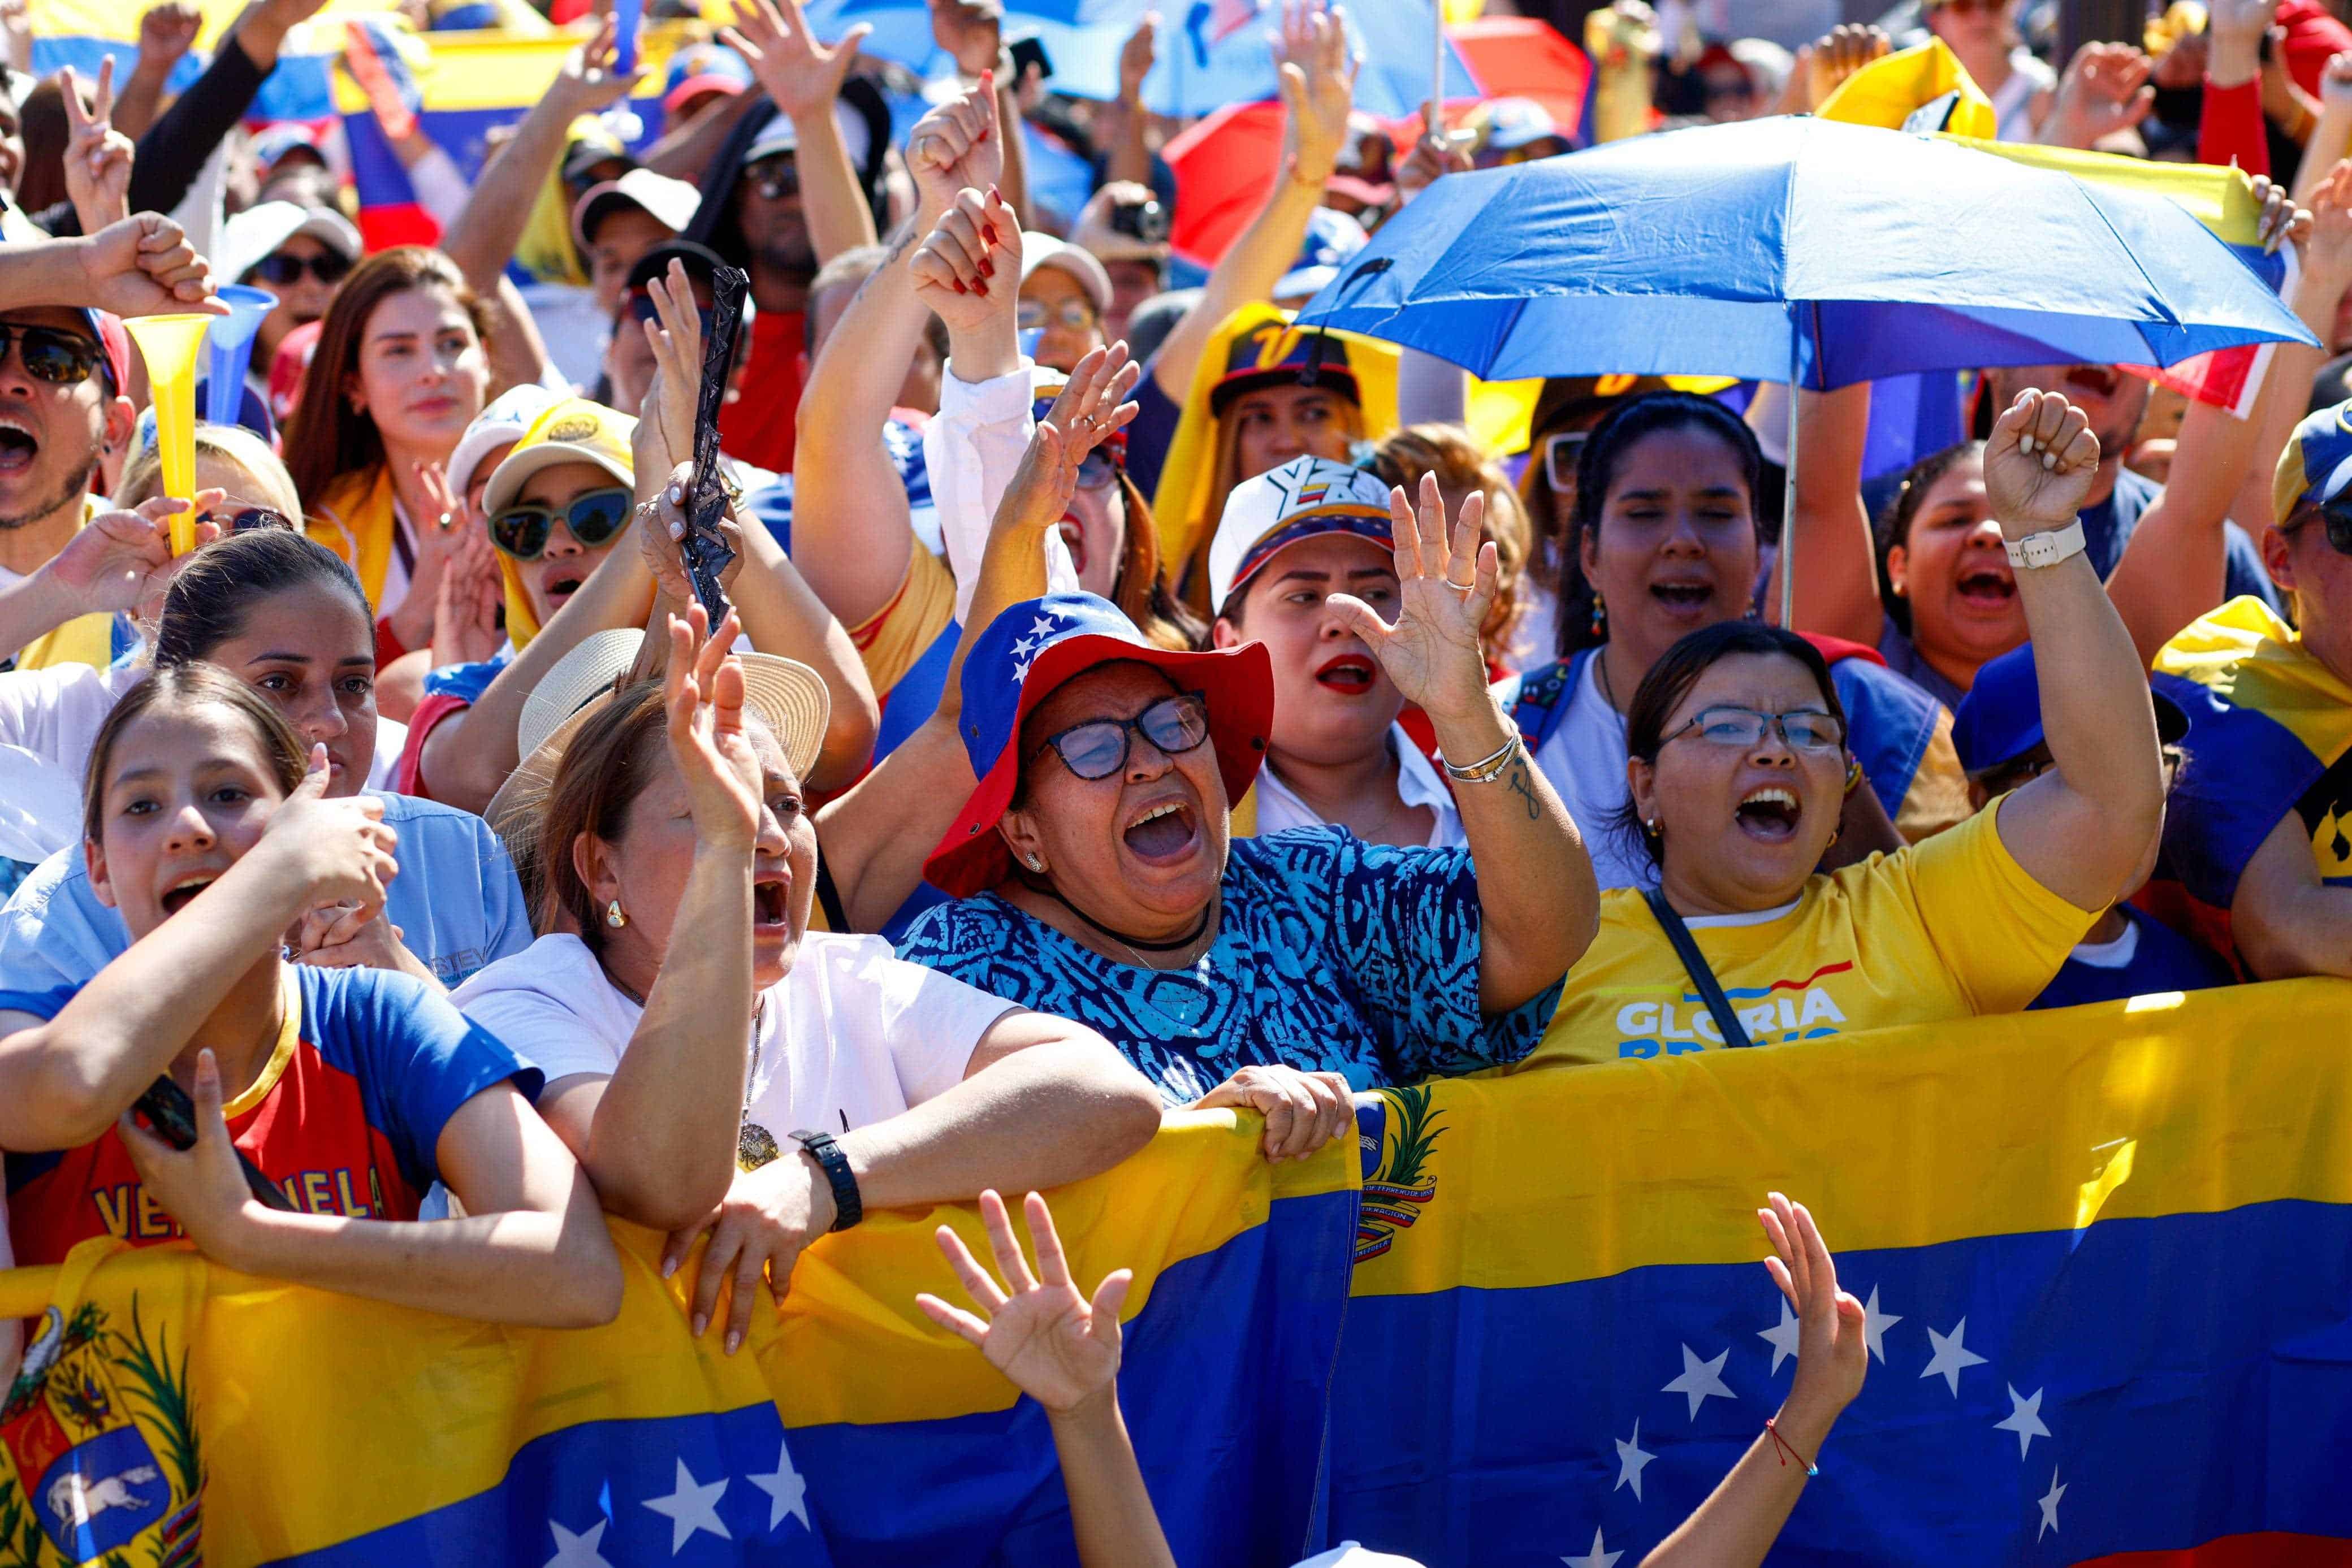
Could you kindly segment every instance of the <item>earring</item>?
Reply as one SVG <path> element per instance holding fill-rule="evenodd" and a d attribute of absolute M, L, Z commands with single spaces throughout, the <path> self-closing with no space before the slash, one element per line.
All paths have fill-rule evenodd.
<path fill-rule="evenodd" d="M 1643 822 L 1643 826 L 1646 834 L 1653 839 L 1660 836 L 1660 830 L 1657 821 L 1654 818 Z"/>
<path fill-rule="evenodd" d="M 1833 830 L 1826 847 L 1834 847 L 1837 843 L 1841 835 L 1840 830 Z"/>
<path fill-rule="evenodd" d="M 1605 639 L 1607 635 L 1607 618 L 1605 605 L 1598 590 L 1594 591 L 1592 614 L 1590 627 L 1591 636 L 1596 640 Z"/>
<path fill-rule="evenodd" d="M 1044 868 L 1044 863 L 1041 857 L 1032 852 L 1026 858 L 1026 863 L 1034 871 L 1043 872 Z"/>
<path fill-rule="evenodd" d="M 617 898 L 609 903 L 605 917 L 606 925 L 614 929 L 624 928 L 627 924 L 627 918 Z"/>

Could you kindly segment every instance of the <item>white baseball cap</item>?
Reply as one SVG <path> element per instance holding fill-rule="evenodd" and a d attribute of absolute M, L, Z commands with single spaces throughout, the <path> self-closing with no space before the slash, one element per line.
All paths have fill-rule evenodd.
<path fill-rule="evenodd" d="M 797 152 L 798 133 L 790 115 L 780 111 L 762 128 L 740 159 L 743 167 L 772 155 Z M 833 110 L 835 120 L 854 169 L 864 170 L 871 150 L 871 131 L 864 117 L 847 104 L 836 99 Z"/>
<path fill-rule="evenodd" d="M 242 282 L 247 273 L 295 235 L 308 235 L 355 263 L 364 252 L 362 238 L 355 227 L 341 214 L 325 207 L 305 207 L 289 201 L 262 202 L 227 219 L 221 235 L 216 278 L 225 282 Z"/>
<path fill-rule="evenodd" d="M 583 193 L 572 211 L 573 234 L 584 245 L 590 241 L 595 225 L 615 206 L 635 204 L 653 216 L 674 235 L 683 235 L 699 209 L 699 192 L 696 186 L 640 166 L 630 169 L 616 179 L 596 184 Z"/>
<path fill-rule="evenodd" d="M 1392 550 L 1389 487 L 1362 468 L 1304 455 L 1236 486 L 1229 496 L 1209 551 L 1210 601 L 1213 613 L 1222 614 L 1230 598 L 1282 550 L 1307 538 L 1328 533 L 1347 533 Z"/>
<path fill-rule="evenodd" d="M 468 425 L 447 463 L 446 480 L 452 494 L 462 498 L 487 454 L 498 447 L 518 443 L 541 413 L 563 399 L 561 395 L 537 383 L 520 383 L 492 401 Z"/>
<path fill-rule="evenodd" d="M 1046 234 L 1024 231 L 1022 236 L 1023 251 L 1022 278 L 1024 283 L 1039 269 L 1051 267 L 1062 270 L 1081 286 L 1099 315 L 1111 309 L 1112 286 L 1102 262 L 1090 252 Z"/>

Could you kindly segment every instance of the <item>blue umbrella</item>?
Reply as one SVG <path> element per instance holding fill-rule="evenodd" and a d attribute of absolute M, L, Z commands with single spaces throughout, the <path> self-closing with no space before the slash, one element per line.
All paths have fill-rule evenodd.
<path fill-rule="evenodd" d="M 1443 179 L 1396 216 L 1299 315 L 1300 323 L 1351 329 L 1422 350 L 1490 379 L 1599 373 L 1714 373 L 1825 389 L 1912 371 L 2055 361 L 2168 365 L 2208 350 L 2267 340 L 2315 341 L 2293 314 L 2231 248 L 2170 200 L 2023 165 L 1939 138 L 1797 116 L 1643 136 L 1531 163 Z M 1795 398 L 1790 398 L 1790 451 L 1797 450 Z"/>

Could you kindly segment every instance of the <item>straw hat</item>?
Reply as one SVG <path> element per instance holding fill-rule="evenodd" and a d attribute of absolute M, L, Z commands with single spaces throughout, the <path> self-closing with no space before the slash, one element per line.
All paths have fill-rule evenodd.
<path fill-rule="evenodd" d="M 544 807 L 567 747 L 583 726 L 609 702 L 616 687 L 635 663 L 646 634 L 640 629 L 625 628 L 593 633 L 557 663 L 529 694 L 518 722 L 518 752 L 523 760 L 495 794 L 484 814 L 520 863 L 532 847 Z M 820 676 L 809 666 L 778 656 L 749 653 L 735 655 L 743 672 L 746 710 L 756 715 L 777 738 L 796 775 L 805 778 L 816 758 L 829 717 L 829 695 Z"/>

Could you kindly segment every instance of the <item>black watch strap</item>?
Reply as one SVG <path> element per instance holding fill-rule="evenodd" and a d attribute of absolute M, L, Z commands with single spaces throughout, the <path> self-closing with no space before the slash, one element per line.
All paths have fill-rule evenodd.
<path fill-rule="evenodd" d="M 790 1136 L 803 1146 L 829 1181 L 836 1206 L 836 1216 L 829 1229 L 841 1232 L 856 1225 L 863 1218 L 862 1198 L 850 1163 L 830 1134 L 802 1130 L 792 1133 Z"/>

